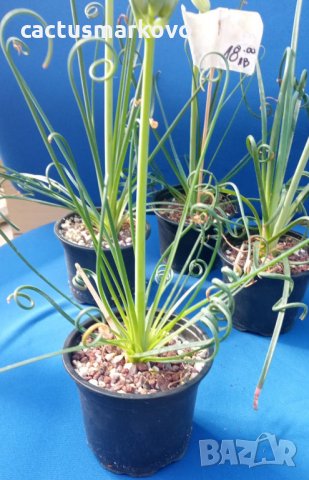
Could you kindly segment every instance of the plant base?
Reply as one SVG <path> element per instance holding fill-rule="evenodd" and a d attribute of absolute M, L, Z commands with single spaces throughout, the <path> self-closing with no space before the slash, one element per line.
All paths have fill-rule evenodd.
<path fill-rule="evenodd" d="M 78 245 L 63 238 L 59 232 L 59 228 L 62 222 L 68 217 L 75 214 L 70 213 L 56 223 L 54 229 L 55 233 L 62 245 L 64 249 L 66 263 L 70 289 L 76 300 L 81 304 L 96 305 L 88 289 L 81 290 L 74 285 L 73 280 L 76 274 L 75 264 L 77 263 L 83 268 L 96 272 L 96 253 L 94 247 L 87 247 Z M 135 263 L 134 250 L 132 245 L 124 247 L 120 247 L 121 249 L 129 283 L 132 291 L 134 291 L 135 279 Z M 107 260 L 112 267 L 116 275 L 117 280 L 121 283 L 119 276 L 117 278 L 117 269 L 115 265 L 111 251 L 108 249 L 103 249 Z M 111 295 L 103 283 L 105 294 L 110 303 L 112 303 Z M 150 234 L 150 227 L 147 223 L 147 229 L 146 238 L 148 238 Z"/>
<path fill-rule="evenodd" d="M 180 239 L 178 248 L 176 252 L 172 267 L 175 272 L 180 272 L 191 253 L 193 247 L 197 240 L 200 233 L 198 229 L 193 228 L 187 232 L 185 236 Z M 163 255 L 166 250 L 174 241 L 178 227 L 178 224 L 164 217 L 159 211 L 155 211 L 158 223 L 160 250 L 160 254 Z M 192 261 L 197 260 L 202 260 L 208 264 L 212 256 L 213 248 L 215 245 L 215 240 L 209 239 L 201 250 L 200 254 L 192 258 Z M 164 189 L 156 194 L 154 200 L 156 202 L 168 201 L 171 197 L 167 189 Z M 207 231 L 207 235 L 211 236 L 216 234 L 215 228 L 210 227 Z M 186 272 L 188 274 L 188 268 Z"/>
<path fill-rule="evenodd" d="M 75 371 L 71 362 L 71 355 L 65 353 L 64 358 L 65 368 L 77 385 L 79 391 L 88 443 L 99 461 L 106 469 L 119 474 L 125 474 L 135 477 L 149 476 L 165 466 L 180 459 L 185 453 L 191 434 L 193 417 L 197 391 L 199 383 L 208 372 L 211 367 L 211 362 L 207 363 L 196 377 L 179 387 L 163 392 L 152 394 L 123 394 L 109 391 L 93 385 L 81 378 Z M 80 340 L 80 332 L 74 330 L 65 342 L 65 348 L 78 344 Z M 201 339 L 204 335 L 200 329 L 195 328 L 184 333 L 186 339 L 195 338 L 197 333 Z"/>
<path fill-rule="evenodd" d="M 273 311 L 273 307 L 282 296 L 283 288 L 283 280 L 267 278 L 257 278 L 254 283 L 241 291 L 235 296 L 235 310 L 233 316 L 233 327 L 240 331 L 253 333 L 265 336 L 272 336 L 276 323 L 278 312 Z M 309 280 L 309 271 L 291 276 L 294 282 L 294 288 L 289 298 L 288 303 L 297 302 L 301 302 L 304 296 Z M 284 321 L 282 326 L 281 333 L 285 333 L 291 330 L 297 317 L 298 313 L 297 309 L 286 309 Z M 219 254 L 223 265 L 232 268 L 234 267 L 226 258 L 224 254 L 224 246 Z"/>

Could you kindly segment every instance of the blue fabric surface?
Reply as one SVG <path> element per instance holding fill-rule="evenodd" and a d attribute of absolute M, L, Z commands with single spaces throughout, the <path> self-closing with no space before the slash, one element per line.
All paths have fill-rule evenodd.
<path fill-rule="evenodd" d="M 182 460 L 157 473 L 154 478 L 160 480 L 185 480 L 250 479 L 289 480 L 309 478 L 309 382 L 308 377 L 309 319 L 302 322 L 298 321 L 292 331 L 281 337 L 260 402 L 259 412 L 252 410 L 253 393 L 269 343 L 269 339 L 234 331 L 222 346 L 209 374 L 200 386 L 194 420 L 193 434 L 187 453 Z M 86 445 L 77 390 L 75 386 L 64 370 L 61 357 L 51 359 L 0 375 L 0 480 L 59 480 L 64 478 L 78 480 L 109 479 L 120 478 L 101 468 L 96 459 Z M 7 246 L 0 249 L 1 275 L 0 279 L 1 343 L 0 365 L 5 364 L 43 353 L 60 349 L 71 328 L 47 303 L 38 297 L 36 309 L 31 311 L 20 310 L 14 303 L 7 305 L 6 298 L 19 284 L 43 285 L 17 258 Z M 265 465 L 252 468 L 242 465 L 229 465 L 201 466 L 199 447 L 199 440 L 212 439 L 218 441 L 232 439 L 254 440 L 265 432 L 270 433 L 294 443 L 297 449 L 294 459 L 296 466 Z M 62 248 L 53 234 L 51 224 L 25 235 L 14 243 L 34 264 L 43 274 L 56 283 L 65 293 L 69 294 Z M 152 233 L 148 242 L 149 274 L 159 254 L 155 218 L 151 218 Z M 256 459 L 271 458 L 266 440 L 260 444 Z M 72 311 L 67 301 L 61 300 L 61 305 Z"/>

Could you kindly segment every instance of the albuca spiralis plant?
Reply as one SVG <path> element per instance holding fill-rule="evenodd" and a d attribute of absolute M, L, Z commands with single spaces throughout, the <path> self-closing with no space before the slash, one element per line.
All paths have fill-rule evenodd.
<path fill-rule="evenodd" d="M 209 338 L 192 344 L 192 352 L 208 347 L 214 343 L 218 348 L 219 341 L 227 336 L 231 327 L 231 311 L 233 307 L 232 295 L 219 280 L 217 286 L 222 285 L 222 299 L 219 295 L 210 296 L 195 305 L 193 303 L 214 261 L 214 256 L 209 265 L 196 263 L 198 278 L 193 286 L 188 286 L 188 277 L 182 272 L 172 286 L 171 266 L 189 208 L 190 202 L 185 205 L 179 231 L 174 244 L 169 250 L 169 258 L 165 266 L 159 261 L 147 286 L 146 283 L 146 254 L 145 250 L 146 206 L 150 117 L 152 95 L 154 51 L 155 41 L 151 28 L 158 24 L 163 25 L 167 22 L 177 2 L 161 2 L 161 8 L 154 11 L 150 9 L 139 10 L 140 3 L 132 0 L 131 4 L 136 16 L 136 23 L 141 19 L 145 22 L 146 10 L 149 23 L 149 34 L 144 39 L 144 46 L 140 94 L 136 101 L 140 99 L 140 111 L 138 119 L 139 131 L 137 161 L 136 196 L 136 209 L 131 217 L 135 254 L 136 283 L 134 294 L 131 292 L 121 251 L 117 241 L 117 230 L 111 206 L 110 183 L 112 178 L 108 170 L 105 175 L 102 187 L 102 202 L 97 236 L 93 239 L 97 254 L 97 273 L 86 271 L 77 264 L 77 280 L 88 286 L 97 304 L 102 321 L 108 324 L 115 336 L 114 340 L 100 339 L 103 343 L 109 341 L 121 347 L 132 362 L 163 359 L 159 355 L 170 350 L 169 342 L 187 328 L 201 320 L 209 330 Z M 36 287 L 24 286 L 17 289 L 12 296 L 23 307 L 34 306 L 32 301 L 26 290 L 41 293 Z M 121 282 L 117 278 L 101 248 L 102 236 L 108 241 Z M 115 314 L 102 286 L 102 278 L 104 278 L 120 317 Z M 84 314 L 93 315 L 95 308 L 85 309 L 75 304 L 78 309 L 77 326 Z M 45 293 L 41 292 L 64 317 L 75 323 L 60 306 Z M 177 327 L 180 319 L 199 310 L 199 314 Z M 89 282 L 88 277 L 93 277 L 96 283 L 98 295 Z M 184 268 L 190 265 L 194 251 L 199 245 L 198 241 Z M 217 249 L 221 236 L 221 227 L 218 222 Z M 93 326 L 85 334 L 84 339 L 93 333 Z M 203 307 L 211 303 L 212 306 L 203 312 Z M 24 257 L 12 246 L 18 255 L 25 261 Z M 31 359 L 16 365 L 27 363 L 36 360 Z M 2 371 L 12 368 L 17 365 L 2 368 Z M 9 39 L 7 45 L 8 49 L 13 41 Z M 1 235 L 10 243 L 3 231 Z M 222 325 L 219 325 L 218 319 L 222 319 Z M 25 300 L 29 300 L 29 304 L 25 305 Z M 104 62 L 99 57 L 97 62 Z"/>
<path fill-rule="evenodd" d="M 191 227 L 185 224 L 187 216 L 190 211 L 194 186 L 199 174 L 199 169 L 195 170 L 187 195 L 175 240 L 158 262 L 147 285 L 145 267 L 146 263 L 145 230 L 147 203 L 147 182 L 149 151 L 149 140 L 151 103 L 153 91 L 153 71 L 155 40 L 150 27 L 148 36 L 144 38 L 144 44 L 140 93 L 138 97 L 140 108 L 137 118 L 139 126 L 137 144 L 136 208 L 130 217 L 135 255 L 136 282 L 134 295 L 130 288 L 121 251 L 117 239 L 117 230 L 112 213 L 109 190 L 110 174 L 105 174 L 102 187 L 102 203 L 99 215 L 98 234 L 94 239 L 96 254 L 96 272 L 90 272 L 77 265 L 77 280 L 89 288 L 98 306 L 85 308 L 73 302 L 77 310 L 77 319 L 70 315 L 61 307 L 60 303 L 36 287 L 20 286 L 8 299 L 14 299 L 22 308 L 31 308 L 35 305 L 30 294 L 34 292 L 43 295 L 64 317 L 83 331 L 83 344 L 70 349 L 49 353 L 0 368 L 0 373 L 38 360 L 63 353 L 75 351 L 89 346 L 87 341 L 90 337 L 95 345 L 110 343 L 120 347 L 131 362 L 159 361 L 164 362 L 195 361 L 192 358 L 197 351 L 213 347 L 213 353 L 204 361 L 211 361 L 218 351 L 220 342 L 227 337 L 231 329 L 231 320 L 234 303 L 233 296 L 252 281 L 254 277 L 306 244 L 306 240 L 265 264 L 259 265 L 241 278 L 229 268 L 224 270 L 231 281 L 227 284 L 217 278 L 213 280 L 205 295 L 197 297 L 204 287 L 204 283 L 214 263 L 215 255 L 222 237 L 222 226 L 219 215 L 213 210 L 212 215 L 219 220 L 215 223 L 216 235 L 216 245 L 209 264 L 199 260 L 194 260 L 196 251 L 202 246 L 199 238 L 179 275 L 173 279 L 171 267 L 180 239 Z M 158 3 L 136 0 L 131 0 L 130 3 L 135 14 L 135 22 L 139 20 L 148 21 L 150 26 L 166 24 L 175 7 L 177 2 L 165 0 Z M 209 335 L 205 339 L 192 341 L 188 347 L 190 351 L 180 353 L 182 345 L 179 338 L 181 333 L 195 324 L 200 324 Z M 0 234 L 14 250 L 18 256 L 54 290 L 58 296 L 64 295 L 39 272 L 33 268 L 0 229 Z M 103 235 L 109 244 L 119 278 L 111 267 L 101 246 Z M 95 324 L 85 331 L 79 321 L 86 317 L 92 318 Z M 107 326 L 113 334 L 113 339 L 95 333 L 99 326 L 104 330 Z M 115 304 L 111 305 L 102 286 L 103 277 Z M 185 272 L 188 268 L 196 276 L 192 280 Z M 97 293 L 88 280 L 93 278 L 97 287 Z M 167 357 L 162 355 L 176 351 L 177 355 Z M 205 204 L 204 208 L 208 213 L 211 209 Z M 240 210 L 243 215 L 243 209 L 240 202 Z M 99 63 L 106 59 L 98 58 Z M 164 265 L 163 258 L 167 259 Z"/>
<path fill-rule="evenodd" d="M 95 171 L 100 201 L 102 205 L 106 182 L 108 200 L 115 227 L 118 233 L 132 211 L 135 171 L 135 142 L 138 129 L 139 102 L 141 81 L 140 60 L 140 42 L 136 29 L 121 45 L 118 53 L 112 36 L 77 39 L 68 56 L 67 69 L 71 87 L 81 115 Z M 10 198 L 20 199 L 52 205 L 56 207 L 62 206 L 79 214 L 87 228 L 93 241 L 97 234 L 100 216 L 90 191 L 86 190 L 85 183 L 79 173 L 79 168 L 70 144 L 54 127 L 16 65 L 12 53 L 13 48 L 20 54 L 29 55 L 30 51 L 24 40 L 14 37 L 6 38 L 6 30 L 15 17 L 29 15 L 46 27 L 46 21 L 36 12 L 26 9 L 15 9 L 3 17 L 0 27 L 0 41 L 3 52 L 23 94 L 51 160 L 44 175 L 37 175 L 15 171 L 3 166 L 0 171 L 0 183 L 10 180 L 22 191 L 22 195 L 9 195 Z M 115 32 L 114 1 L 106 1 L 104 6 L 97 2 L 91 2 L 85 8 L 85 14 L 88 19 L 103 19 L 103 24 L 107 31 Z M 104 133 L 98 128 L 96 110 L 96 86 L 104 84 Z M 69 0 L 74 28 L 80 24 L 75 0 Z M 49 38 L 47 54 L 42 67 L 47 69 L 52 59 L 53 44 Z M 86 64 L 85 49 L 93 46 L 93 60 L 88 68 Z M 116 105 L 114 105 L 114 90 L 115 76 L 120 70 L 120 77 Z M 131 12 L 117 20 L 132 24 L 133 17 Z M 104 135 L 104 152 L 100 152 L 100 138 Z M 105 71 L 101 77 L 96 73 L 103 65 Z M 59 180 L 53 179 L 53 174 L 56 169 Z M 79 83 L 76 78 L 76 63 L 79 74 Z M 105 215 L 104 220 L 108 229 L 108 219 Z M 100 56 L 104 49 L 104 57 Z"/>
<path fill-rule="evenodd" d="M 279 241 L 295 227 L 304 226 L 303 240 L 298 246 L 298 250 L 309 244 L 307 236 L 309 224 L 309 218 L 306 213 L 305 202 L 309 195 L 308 173 L 306 169 L 309 157 L 309 136 L 306 141 L 301 154 L 291 178 L 287 178 L 288 167 L 291 162 L 293 142 L 302 103 L 309 101 L 305 92 L 307 77 L 307 71 L 303 70 L 298 81 L 296 77 L 296 63 L 298 42 L 302 5 L 302 0 L 297 0 L 292 34 L 291 45 L 285 50 L 279 74 L 279 93 L 271 126 L 268 126 L 268 101 L 265 92 L 260 65 L 257 65 L 257 74 L 260 98 L 261 124 L 262 130 L 261 139 L 258 143 L 251 134 L 247 139 L 247 145 L 249 153 L 253 161 L 258 189 L 258 198 L 254 200 L 260 205 L 261 214 L 252 199 L 241 197 L 251 213 L 246 220 L 245 226 L 247 233 L 245 240 L 243 254 L 247 257 L 243 267 L 235 263 L 234 268 L 236 272 L 243 268 L 246 273 L 271 258 L 277 259 L 277 264 L 281 263 L 281 249 L 277 248 Z M 289 262 L 286 257 L 283 263 L 283 273 L 274 273 L 271 268 L 260 274 L 261 277 L 272 278 L 283 282 L 282 296 L 273 307 L 273 311 L 278 312 L 276 324 L 254 397 L 254 407 L 258 409 L 258 401 L 272 360 L 282 327 L 286 310 L 290 308 L 302 308 L 301 320 L 305 318 L 308 310 L 307 304 L 299 303 L 289 303 L 289 297 L 293 289 L 293 281 L 290 267 L 298 262 Z M 252 235 L 248 234 L 249 216 L 252 229 Z M 227 187 L 224 192 L 233 195 L 233 191 Z"/>
<path fill-rule="evenodd" d="M 251 134 L 247 139 L 247 146 L 254 165 L 259 195 L 257 200 L 261 208 L 260 216 L 253 203 L 246 199 L 246 204 L 251 208 L 252 216 L 262 244 L 262 253 L 265 254 L 265 249 L 273 253 L 281 237 L 298 225 L 309 226 L 309 218 L 306 214 L 296 217 L 299 212 L 305 212 L 304 204 L 309 194 L 309 183 L 302 184 L 308 177 L 307 167 L 309 156 L 309 136 L 306 141 L 301 154 L 291 178 L 287 178 L 288 167 L 291 160 L 291 153 L 298 120 L 303 100 L 306 96 L 305 92 L 307 77 L 307 71 L 303 70 L 298 81 L 296 77 L 296 64 L 299 28 L 302 6 L 302 0 L 297 0 L 291 44 L 285 51 L 279 74 L 279 93 L 271 127 L 268 126 L 268 102 L 265 91 L 260 66 L 257 64 L 257 74 L 259 87 L 262 133 L 261 142 L 257 142 Z"/>
<path fill-rule="evenodd" d="M 203 57 L 200 65 L 193 65 L 191 57 L 187 50 L 189 44 L 185 42 L 185 48 L 192 74 L 191 89 L 191 96 L 174 120 L 169 124 L 156 80 L 155 85 L 155 94 L 166 131 L 160 136 L 159 129 L 153 132 L 158 142 L 150 155 L 150 160 L 155 181 L 166 188 L 181 208 L 190 195 L 190 209 L 196 213 L 196 222 L 200 228 L 200 223 L 205 223 L 209 229 L 215 219 L 212 212 L 220 213 L 220 221 L 225 222 L 229 226 L 229 218 L 233 210 L 233 199 L 224 195 L 224 189 L 230 187 L 237 192 L 237 187 L 228 182 L 249 162 L 250 157 L 248 153 L 233 166 L 223 179 L 218 180 L 213 173 L 213 166 L 236 119 L 252 80 L 245 75 L 241 75 L 238 82 L 229 90 L 230 74 L 228 62 L 221 53 L 213 52 L 222 58 L 226 66 L 225 70 L 211 68 L 206 70 L 202 66 L 205 58 L 208 54 Z M 190 110 L 190 126 L 188 138 L 188 162 L 182 162 L 172 137 L 173 132 L 187 110 Z M 213 137 L 220 119 L 231 100 L 240 92 L 240 97 L 224 131 L 220 134 L 220 139 L 210 156 Z M 159 152 L 162 152 L 178 183 L 177 187 L 170 185 L 164 177 L 159 166 L 155 162 L 155 158 Z M 207 13 L 210 9 L 212 4 L 207 0 L 192 0 L 193 5 L 197 8 L 199 13 Z M 161 200 L 151 206 L 157 211 L 166 211 L 170 205 L 170 200 Z M 192 184 L 194 184 L 193 193 L 189 195 L 189 191 Z M 208 213 L 205 209 L 206 204 L 209 208 Z M 204 108 L 200 107 L 204 102 Z M 198 170 L 199 174 L 195 175 Z"/>

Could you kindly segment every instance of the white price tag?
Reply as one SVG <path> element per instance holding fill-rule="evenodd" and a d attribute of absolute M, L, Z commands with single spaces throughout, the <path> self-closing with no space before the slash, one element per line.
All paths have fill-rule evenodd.
<path fill-rule="evenodd" d="M 226 59 L 230 70 L 247 74 L 251 76 L 254 72 L 263 32 L 263 23 L 260 15 L 256 12 L 252 12 L 222 8 L 218 8 L 204 13 L 195 13 L 187 12 L 184 6 L 182 6 L 182 13 L 184 21 L 188 34 L 188 39 L 194 64 L 201 69 L 217 68 L 227 70 L 226 65 L 220 54 Z"/>

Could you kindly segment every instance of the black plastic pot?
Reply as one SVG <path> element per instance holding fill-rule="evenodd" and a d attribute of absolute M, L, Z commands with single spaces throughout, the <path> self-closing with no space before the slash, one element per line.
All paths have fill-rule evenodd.
<path fill-rule="evenodd" d="M 193 247 L 197 240 L 200 232 L 196 226 L 190 230 L 180 239 L 178 248 L 176 252 L 172 267 L 174 271 L 179 272 L 181 271 L 191 252 Z M 172 221 L 164 217 L 158 209 L 155 212 L 157 218 L 159 235 L 160 249 L 160 254 L 163 255 L 166 250 L 174 241 L 178 227 L 178 223 Z M 212 249 L 215 245 L 215 239 L 209 238 L 203 247 L 199 255 L 193 256 L 192 260 L 196 260 L 199 259 L 204 261 L 208 264 L 212 256 Z M 156 193 L 154 198 L 154 202 L 167 202 L 173 198 L 167 188 Z M 212 236 L 216 234 L 215 228 L 211 227 L 207 230 L 207 235 Z M 178 186 L 176 188 L 181 189 Z"/>
<path fill-rule="evenodd" d="M 185 453 L 191 434 L 196 397 L 199 384 L 211 368 L 212 363 L 205 364 L 201 372 L 193 379 L 178 388 L 157 394 L 122 394 L 115 392 L 111 392 L 90 384 L 77 375 L 71 363 L 71 354 L 65 354 L 63 358 L 65 368 L 76 384 L 79 391 L 88 443 L 98 460 L 106 469 L 119 474 L 125 474 L 137 477 L 148 476 L 167 465 L 180 459 Z M 64 349 L 80 343 L 80 333 L 76 330 L 70 334 L 65 343 Z M 205 338 L 203 332 L 194 326 L 190 331 L 184 333 L 185 338 Z"/>
<path fill-rule="evenodd" d="M 75 214 L 74 213 L 70 213 L 55 223 L 54 232 L 62 244 L 64 249 L 70 289 L 74 297 L 82 304 L 94 305 L 95 303 L 91 295 L 87 289 L 82 290 L 76 287 L 73 283 L 73 279 L 76 274 L 75 264 L 78 263 L 81 267 L 95 272 L 96 268 L 96 253 L 94 247 L 87 247 L 78 245 L 65 239 L 59 232 L 59 227 L 64 220 Z M 134 293 L 135 273 L 135 265 L 134 250 L 132 245 L 119 248 L 121 248 L 131 290 Z M 110 265 L 115 267 L 114 271 L 116 275 L 116 279 L 121 283 L 110 249 L 104 249 L 104 252 Z M 107 288 L 103 285 L 104 290 L 108 299 L 111 301 L 111 297 Z M 147 223 L 147 229 L 146 238 L 148 238 L 150 234 L 150 225 Z"/>
<path fill-rule="evenodd" d="M 240 331 L 249 332 L 265 336 L 272 336 L 278 313 L 273 311 L 272 308 L 277 301 L 282 297 L 283 287 L 283 281 L 269 278 L 256 278 L 256 282 L 245 288 L 235 296 L 235 310 L 233 316 L 233 326 Z M 294 283 L 294 288 L 287 303 L 298 302 L 302 301 L 308 285 L 309 277 L 309 272 L 303 272 L 292 276 Z M 288 332 L 292 328 L 298 313 L 297 309 L 286 309 L 284 321 L 282 326 L 281 333 Z M 226 257 L 224 252 L 228 248 L 226 244 L 223 244 L 219 253 L 223 265 L 233 268 L 232 264 Z M 288 234 L 300 238 L 297 233 L 292 232 Z"/>

